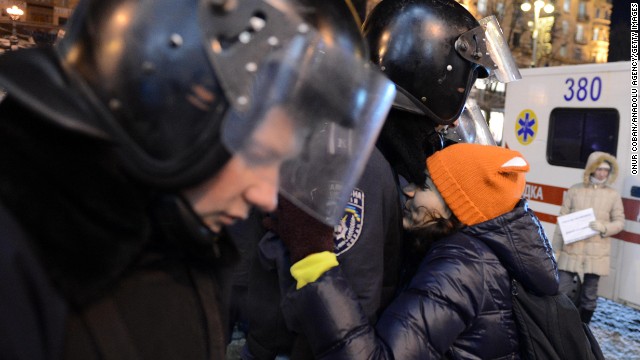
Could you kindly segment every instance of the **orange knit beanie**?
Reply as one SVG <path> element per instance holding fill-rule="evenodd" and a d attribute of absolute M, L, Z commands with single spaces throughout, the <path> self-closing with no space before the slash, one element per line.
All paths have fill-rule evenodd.
<path fill-rule="evenodd" d="M 525 173 L 529 171 L 529 165 L 519 152 L 496 146 L 462 143 L 458 143 L 447 147 L 428 157 L 426 162 L 430 177 L 448 206 L 459 220 L 466 225 L 474 225 L 489 220 L 512 210 L 521 198 L 525 184 Z"/>

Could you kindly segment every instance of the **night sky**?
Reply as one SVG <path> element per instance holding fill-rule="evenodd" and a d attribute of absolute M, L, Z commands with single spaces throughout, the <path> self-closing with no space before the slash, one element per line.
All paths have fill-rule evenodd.
<path fill-rule="evenodd" d="M 640 0 L 613 0 L 612 2 L 613 6 L 611 18 L 609 54 L 608 59 L 609 62 L 620 61 L 629 61 L 631 56 L 630 51 L 630 3 L 636 3 Z"/>
<path fill-rule="evenodd" d="M 632 1 L 628 0 L 613 0 L 612 2 L 613 6 L 612 17 L 611 16 L 612 25 L 616 24 L 620 22 L 625 22 L 629 25 L 630 19 L 630 3 L 634 2 L 637 3 L 637 0 Z"/>

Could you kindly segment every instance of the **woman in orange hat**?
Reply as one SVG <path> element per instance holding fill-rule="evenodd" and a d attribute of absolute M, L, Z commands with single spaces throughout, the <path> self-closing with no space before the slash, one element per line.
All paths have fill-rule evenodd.
<path fill-rule="evenodd" d="M 462 358 L 477 359 L 518 359 L 519 343 L 512 310 L 511 278 L 538 294 L 556 294 L 558 289 L 557 270 L 550 245 L 538 220 L 522 198 L 528 164 L 518 152 L 499 147 L 474 144 L 454 144 L 427 158 L 427 181 L 421 186 L 410 184 L 402 190 L 408 198 L 404 207 L 404 227 L 414 235 L 414 241 L 410 242 L 412 256 L 420 253 L 418 263 L 401 293 L 382 314 L 374 329 L 360 310 L 357 300 L 334 255 L 330 252 L 314 253 L 295 263 L 290 270 L 297 281 L 297 289 L 288 294 L 283 307 L 289 325 L 306 336 L 317 358 L 338 359 L 362 359 L 381 358 L 414 359 Z M 283 239 L 288 244 L 294 243 Z"/>

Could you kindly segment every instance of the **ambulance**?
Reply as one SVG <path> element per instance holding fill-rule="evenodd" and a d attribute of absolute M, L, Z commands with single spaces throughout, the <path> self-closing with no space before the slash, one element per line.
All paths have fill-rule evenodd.
<path fill-rule="evenodd" d="M 632 95 L 637 100 L 637 76 L 632 78 L 630 61 L 613 63 L 521 69 L 522 80 L 507 84 L 504 114 L 503 145 L 522 153 L 531 165 L 524 194 L 530 201 L 530 205 L 541 221 L 550 240 L 553 236 L 564 194 L 570 186 L 581 181 L 587 157 L 593 151 L 604 151 L 615 155 L 620 165 L 620 174 L 613 185 L 622 196 L 626 220 L 624 230 L 613 238 L 610 276 L 600 278 L 599 295 L 640 309 L 640 176 L 638 172 L 638 155 L 637 101 L 632 102 Z"/>

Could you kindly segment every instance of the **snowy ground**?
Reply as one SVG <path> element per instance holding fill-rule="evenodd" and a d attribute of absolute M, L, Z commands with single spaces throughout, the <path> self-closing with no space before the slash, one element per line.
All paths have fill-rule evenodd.
<path fill-rule="evenodd" d="M 598 305 L 591 322 L 590 327 L 601 347 L 604 355 L 607 360 L 640 360 L 640 310 L 635 309 L 612 301 L 604 298 L 598 298 Z M 227 360 L 239 360 L 239 350 L 244 343 L 244 339 L 237 333 L 236 337 L 229 346 L 227 356 Z"/>
<path fill-rule="evenodd" d="M 635 309 L 603 298 L 599 298 L 597 307 L 591 322 L 590 327 L 601 347 L 604 355 L 607 360 L 640 360 L 640 310 Z"/>

